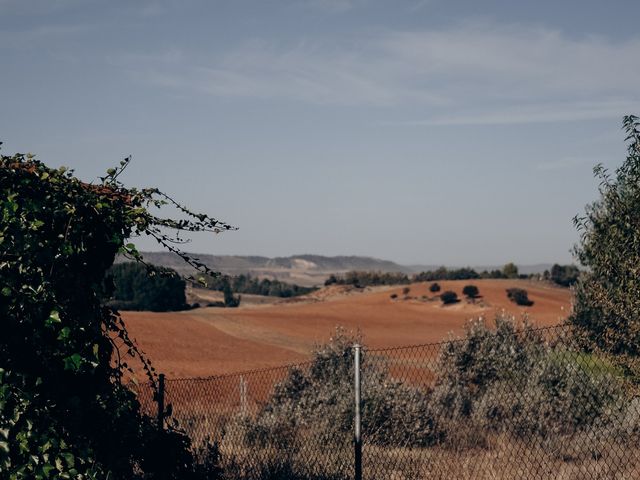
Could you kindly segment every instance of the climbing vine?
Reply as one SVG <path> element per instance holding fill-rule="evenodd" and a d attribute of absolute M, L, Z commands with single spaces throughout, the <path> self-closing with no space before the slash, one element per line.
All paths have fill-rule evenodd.
<path fill-rule="evenodd" d="M 186 438 L 175 430 L 159 431 L 148 418 L 141 415 L 136 397 L 124 384 L 124 377 L 133 357 L 140 361 L 149 380 L 156 385 L 155 370 L 127 333 L 124 323 L 116 312 L 102 306 L 98 294 L 104 275 L 118 253 L 139 261 L 144 260 L 129 239 L 146 234 L 205 274 L 214 274 L 202 263 L 181 251 L 181 232 L 221 232 L 235 228 L 204 214 L 195 213 L 155 188 L 126 188 L 118 179 L 131 160 L 125 159 L 95 184 L 86 183 L 76 178 L 71 170 L 51 168 L 30 155 L 0 156 L 0 471 L 10 479 L 43 478 L 152 478 L 161 471 L 165 478 L 188 478 L 193 471 Z M 180 219 L 168 218 L 160 214 L 166 206 L 178 208 Z"/>

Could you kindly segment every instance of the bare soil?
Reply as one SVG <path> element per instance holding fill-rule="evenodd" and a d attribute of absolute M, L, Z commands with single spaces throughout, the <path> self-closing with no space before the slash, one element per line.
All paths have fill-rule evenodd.
<path fill-rule="evenodd" d="M 463 334 L 465 325 L 470 319 L 482 316 L 491 321 L 497 312 L 504 310 L 519 316 L 528 314 L 536 326 L 547 326 L 561 323 L 571 311 L 571 294 L 569 290 L 552 286 L 545 283 L 525 280 L 438 281 L 443 290 L 454 290 L 462 301 L 445 307 L 428 289 L 430 283 L 413 283 L 407 296 L 402 293 L 403 286 L 359 289 L 342 286 L 332 286 L 306 296 L 288 300 L 274 299 L 263 305 L 256 299 L 234 309 L 211 307 L 173 313 L 123 312 L 123 317 L 130 332 L 158 369 L 171 378 L 215 375 L 274 366 L 308 360 L 314 345 L 327 341 L 339 326 L 349 331 L 362 333 L 366 345 L 373 348 L 400 346 L 437 342 Z M 518 307 L 506 297 L 506 288 L 517 287 L 526 289 L 534 305 L 530 307 Z M 472 302 L 463 299 L 462 290 L 467 283 L 479 287 L 481 297 Z M 399 297 L 391 300 L 391 294 Z"/>

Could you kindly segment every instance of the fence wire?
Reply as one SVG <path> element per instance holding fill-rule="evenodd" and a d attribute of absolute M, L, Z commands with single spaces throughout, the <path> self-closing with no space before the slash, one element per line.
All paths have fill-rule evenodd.
<path fill-rule="evenodd" d="M 364 479 L 631 479 L 640 478 L 640 405 L 633 368 L 615 358 L 587 351 L 568 327 L 516 329 L 506 322 L 493 331 L 473 326 L 464 339 L 434 344 L 388 349 L 364 349 L 361 367 L 362 463 Z M 277 368 L 209 378 L 166 380 L 165 402 L 171 409 L 170 421 L 176 422 L 191 438 L 195 454 L 203 461 L 215 461 L 221 478 L 247 480 L 273 479 L 338 480 L 354 479 L 354 358 L 349 342 L 337 342 L 319 351 L 311 362 Z M 139 397 L 146 413 L 154 415 L 154 398 L 142 389 Z"/>

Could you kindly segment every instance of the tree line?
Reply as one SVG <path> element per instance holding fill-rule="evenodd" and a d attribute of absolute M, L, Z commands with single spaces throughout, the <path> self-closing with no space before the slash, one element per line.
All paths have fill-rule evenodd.
<path fill-rule="evenodd" d="M 369 286 L 396 285 L 408 284 L 414 282 L 427 282 L 453 280 L 498 279 L 519 279 L 539 278 L 552 282 L 558 285 L 567 287 L 576 283 L 581 272 L 575 265 L 564 265 L 554 264 L 550 271 L 545 271 L 542 275 L 536 274 L 520 274 L 517 266 L 513 263 L 507 263 L 502 269 L 484 270 L 480 272 L 468 267 L 449 269 L 443 266 L 434 270 L 424 271 L 411 276 L 403 273 L 399 273 L 360 271 L 351 271 L 341 275 L 332 274 L 325 282 L 325 286 L 334 285 L 350 285 L 361 288 Z"/>

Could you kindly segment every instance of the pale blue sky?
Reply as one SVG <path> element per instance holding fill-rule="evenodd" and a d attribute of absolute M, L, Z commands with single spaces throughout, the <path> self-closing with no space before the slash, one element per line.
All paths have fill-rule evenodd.
<path fill-rule="evenodd" d="M 578 237 L 570 220 L 597 196 L 591 167 L 599 161 L 612 168 L 623 162 L 625 150 L 620 124 L 623 114 L 640 112 L 640 32 L 640 1 L 501 1 L 400 0 L 201 1 L 0 0 L 0 135 L 4 153 L 31 151 L 52 165 L 70 165 L 83 179 L 92 180 L 129 153 L 135 159 L 124 180 L 132 186 L 157 186 L 193 207 L 240 226 L 240 230 L 216 237 L 198 236 L 188 250 L 219 254 L 290 255 L 300 253 L 372 255 L 405 263 L 461 265 L 571 261 L 569 250 Z"/>

